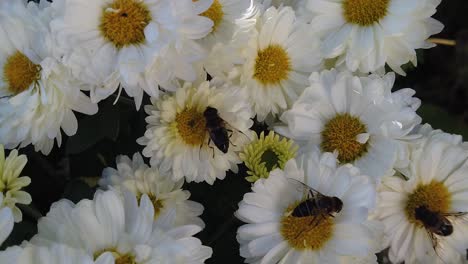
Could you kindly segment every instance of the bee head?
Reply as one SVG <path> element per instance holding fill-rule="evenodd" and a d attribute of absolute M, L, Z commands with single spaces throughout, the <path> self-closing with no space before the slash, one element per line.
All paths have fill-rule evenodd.
<path fill-rule="evenodd" d="M 218 110 L 216 108 L 210 107 L 208 106 L 204 112 L 204 116 L 207 117 L 211 116 L 216 115 L 218 114 Z"/>
<path fill-rule="evenodd" d="M 341 201 L 342 200 L 336 197 L 331 198 L 333 199 L 335 206 L 336 212 L 338 213 L 342 210 L 343 204 L 343 202 Z"/>

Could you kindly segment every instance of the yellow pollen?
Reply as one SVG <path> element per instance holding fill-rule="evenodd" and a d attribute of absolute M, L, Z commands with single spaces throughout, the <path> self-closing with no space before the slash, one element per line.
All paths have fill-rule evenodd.
<path fill-rule="evenodd" d="M 101 255 L 104 253 L 109 252 L 112 254 L 115 260 L 115 264 L 138 264 L 135 259 L 135 258 L 132 254 L 126 253 L 128 254 L 123 254 L 119 253 L 116 249 L 104 249 L 94 253 L 94 258 L 95 260 Z"/>
<path fill-rule="evenodd" d="M 211 6 L 204 12 L 200 14 L 200 15 L 208 18 L 212 20 L 213 22 L 212 32 L 215 32 L 222 21 L 224 14 L 223 7 L 219 1 L 220 0 L 214 0 Z M 199 0 L 194 0 L 194 2 L 195 2 Z"/>
<path fill-rule="evenodd" d="M 387 15 L 388 8 L 390 0 L 344 0 L 342 4 L 343 12 L 345 19 L 348 23 L 356 24 L 362 26 L 369 26 L 373 24 L 378 22 Z"/>
<path fill-rule="evenodd" d="M 151 195 L 148 195 L 151 202 L 152 202 L 154 209 L 154 217 L 156 220 L 160 213 L 162 208 L 164 207 L 163 202 L 163 201 L 159 199 L 154 195 L 150 194 Z"/>
<path fill-rule="evenodd" d="M 338 160 L 343 163 L 351 162 L 362 156 L 367 150 L 368 142 L 362 144 L 356 140 L 357 135 L 366 132 L 366 126 L 357 118 L 346 113 L 344 114 L 338 114 L 326 124 L 321 134 L 322 140 L 321 147 L 323 151 L 328 152 L 338 151 Z"/>
<path fill-rule="evenodd" d="M 290 214 L 301 201 L 300 201 L 287 208 L 286 213 L 282 220 L 280 229 L 283 237 L 289 244 L 293 248 L 297 250 L 320 250 L 330 240 L 333 234 L 334 226 L 334 218 L 327 215 L 317 217 L 321 218 L 317 220 L 315 216 L 303 217 L 295 217 Z"/>
<path fill-rule="evenodd" d="M 202 113 L 190 108 L 188 108 L 177 114 L 175 121 L 177 130 L 179 134 L 186 144 L 194 146 L 200 146 L 204 141 L 206 134 L 206 122 L 204 117 Z"/>
<path fill-rule="evenodd" d="M 101 19 L 100 30 L 104 37 L 115 45 L 115 47 L 120 48 L 130 45 L 135 45 L 143 43 L 145 40 L 144 30 L 151 20 L 150 12 L 143 2 L 138 0 L 114 0 L 111 4 L 104 9 Z"/>
<path fill-rule="evenodd" d="M 415 218 L 415 209 L 421 206 L 425 206 L 429 210 L 433 212 L 444 213 L 448 213 L 450 208 L 451 200 L 451 195 L 447 188 L 446 188 L 442 182 L 432 181 L 431 183 L 424 185 L 420 185 L 408 196 L 408 200 L 406 201 L 405 212 L 407 218 L 409 222 L 417 225 L 423 228 L 423 223 Z"/>
<path fill-rule="evenodd" d="M 291 62 L 287 52 L 286 52 L 284 48 L 279 45 L 271 45 L 266 48 L 258 52 L 257 57 L 255 62 L 254 73 L 253 77 L 257 80 L 264 85 L 274 85 L 278 84 L 282 81 L 287 79 L 290 71 L 291 71 Z"/>
<path fill-rule="evenodd" d="M 4 80 L 8 85 L 8 90 L 12 93 L 16 95 L 26 90 L 34 83 L 40 79 L 40 75 L 41 69 L 40 65 L 35 64 L 27 57 L 22 53 L 17 50 L 14 54 L 8 57 L 4 66 Z"/>

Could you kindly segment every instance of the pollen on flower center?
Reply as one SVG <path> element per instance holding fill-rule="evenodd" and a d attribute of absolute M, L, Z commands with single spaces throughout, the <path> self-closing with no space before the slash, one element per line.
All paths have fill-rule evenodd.
<path fill-rule="evenodd" d="M 123 254 L 119 253 L 116 249 L 106 249 L 98 251 L 94 255 L 94 259 L 96 259 L 101 255 L 104 253 L 109 252 L 112 254 L 115 260 L 115 264 L 138 264 L 135 259 L 135 256 L 131 255 L 133 254 L 126 253 L 128 254 Z"/>
<path fill-rule="evenodd" d="M 204 141 L 206 134 L 206 122 L 203 113 L 197 111 L 191 108 L 186 108 L 181 112 L 177 113 L 175 121 L 178 133 L 185 143 L 189 145 L 196 146 L 200 146 Z"/>
<path fill-rule="evenodd" d="M 257 80 L 264 85 L 273 85 L 278 84 L 282 81 L 288 78 L 289 73 L 291 70 L 291 62 L 288 54 L 284 48 L 279 45 L 271 45 L 266 48 L 258 52 L 255 62 L 254 73 L 253 77 Z"/>
<path fill-rule="evenodd" d="M 200 15 L 208 18 L 212 20 L 213 22 L 212 32 L 215 32 L 220 24 L 224 16 L 224 14 L 223 7 L 219 1 L 220 0 L 214 0 L 211 6 L 207 10 L 200 14 Z"/>
<path fill-rule="evenodd" d="M 106 39 L 114 44 L 116 48 L 121 48 L 125 46 L 141 44 L 145 41 L 145 37 L 144 30 L 151 20 L 150 12 L 143 2 L 138 0 L 114 0 L 111 4 L 104 9 L 101 17 L 100 30 L 103 35 Z"/>
<path fill-rule="evenodd" d="M 287 208 L 286 213 L 281 222 L 281 233 L 283 237 L 289 244 L 293 248 L 297 250 L 303 250 L 307 249 L 312 250 L 320 250 L 330 240 L 333 234 L 334 226 L 334 221 L 332 216 L 319 216 L 299 217 L 295 217 L 289 214 L 301 201 L 300 201 Z M 321 219 L 316 219 L 318 217 Z"/>
<path fill-rule="evenodd" d="M 338 114 L 326 124 L 321 134 L 322 138 L 321 147 L 323 151 L 328 152 L 338 151 L 338 160 L 344 163 L 351 162 L 362 156 L 367 150 L 367 142 L 363 144 L 357 141 L 356 138 L 358 135 L 366 132 L 366 126 L 357 118 L 346 113 L 344 114 Z"/>
<path fill-rule="evenodd" d="M 345 19 L 348 23 L 356 24 L 362 26 L 369 26 L 379 21 L 387 15 L 388 8 L 390 0 L 344 0 L 342 4 L 343 12 Z"/>
<path fill-rule="evenodd" d="M 409 222 L 417 225 L 422 227 L 424 224 L 415 218 L 415 209 L 421 206 L 424 206 L 428 209 L 433 212 L 443 213 L 447 213 L 450 209 L 451 197 L 450 193 L 443 183 L 435 181 L 432 181 L 431 183 L 424 185 L 419 185 L 408 197 L 406 202 L 405 211 L 406 216 Z"/>
<path fill-rule="evenodd" d="M 16 51 L 15 53 L 7 58 L 4 67 L 4 80 L 8 85 L 8 90 L 15 95 L 20 93 L 28 89 L 32 84 L 40 79 L 40 75 L 41 69 L 40 65 L 35 64 L 27 57 L 23 53 Z"/>

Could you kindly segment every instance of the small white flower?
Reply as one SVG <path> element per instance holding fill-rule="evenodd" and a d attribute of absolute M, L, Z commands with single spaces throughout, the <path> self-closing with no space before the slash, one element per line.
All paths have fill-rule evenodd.
<path fill-rule="evenodd" d="M 22 189 L 30 184 L 31 180 L 28 176 L 19 177 L 20 174 L 27 162 L 27 157 L 24 155 L 18 155 L 18 150 L 12 150 L 7 158 L 5 160 L 5 153 L 2 145 L 0 143 L 0 193 L 2 193 L 2 201 L 0 204 L 0 208 L 4 206 L 11 208 L 14 216 L 15 222 L 20 222 L 22 219 L 22 214 L 20 209 L 15 204 L 30 204 L 32 200 L 30 194 L 22 190 Z"/>
<path fill-rule="evenodd" d="M 53 205 L 51 211 L 44 217 L 39 220 L 38 227 L 38 233 L 31 241 L 34 245 L 46 246 L 56 243 L 63 244 L 74 248 L 83 250 L 86 254 L 94 259 L 102 257 L 113 257 L 116 263 L 191 263 L 195 264 L 202 263 L 211 256 L 212 252 L 211 248 L 202 245 L 199 239 L 191 237 L 202 229 L 197 225 L 187 225 L 163 230 L 154 225 L 154 207 L 147 195 L 143 194 L 139 201 L 131 192 L 125 192 L 122 200 L 117 192 L 111 190 L 106 192 L 98 191 L 93 200 L 82 200 L 76 205 L 66 200 L 59 201 Z"/>
<path fill-rule="evenodd" d="M 279 8 L 283 6 L 287 6 L 291 7 L 294 11 L 298 19 L 305 22 L 309 22 L 312 20 L 313 16 L 312 12 L 308 9 L 307 8 L 307 4 L 308 0 L 261 0 L 259 1 L 263 6 L 265 10 L 272 6 Z"/>
<path fill-rule="evenodd" d="M 121 156 L 117 157 L 117 169 L 111 168 L 104 169 L 102 177 L 99 183 L 103 188 L 113 188 L 119 190 L 127 190 L 133 192 L 140 200 L 144 193 L 148 196 L 154 207 L 155 213 L 155 219 L 158 225 L 162 228 L 170 228 L 190 224 L 196 224 L 203 228 L 205 223 L 199 217 L 203 212 L 203 206 L 196 202 L 188 200 L 191 192 L 180 189 L 185 181 L 181 180 L 175 182 L 169 177 L 162 176 L 156 168 L 148 167 L 139 153 L 135 153 L 132 160 L 126 156 Z"/>
<path fill-rule="evenodd" d="M 399 74 L 406 75 L 400 67 L 410 61 L 416 66 L 417 60 L 415 49 L 430 48 L 435 45 L 427 41 L 430 36 L 440 32 L 443 27 L 441 23 L 431 17 L 435 12 L 441 0 L 308 0 L 307 7 L 314 15 L 309 28 L 320 35 L 322 40 L 321 49 L 326 58 L 337 58 L 337 65 L 345 64 L 350 71 L 372 72 L 383 69 L 386 64 Z"/>
<path fill-rule="evenodd" d="M 189 83 L 185 83 L 184 87 L 179 89 L 172 95 L 166 95 L 160 99 L 152 98 L 152 105 L 146 106 L 145 110 L 149 116 L 145 119 L 148 124 L 146 134 L 136 142 L 144 146 L 143 155 L 151 158 L 151 165 L 158 168 L 163 175 L 171 175 L 174 182 L 184 178 L 189 182 L 193 181 L 198 182 L 205 181 L 212 185 L 216 179 L 224 179 L 227 170 L 237 171 L 237 164 L 241 163 L 238 154 L 249 141 L 252 133 L 249 129 L 252 125 L 252 112 L 245 96 L 240 89 L 218 85 L 213 81 L 211 82 L 204 82 L 198 87 L 194 87 Z M 211 139 L 208 130 L 204 113 L 208 107 L 217 109 L 218 115 L 223 121 L 223 126 L 229 134 L 226 143 L 227 149 L 225 153 L 217 147 Z"/>
<path fill-rule="evenodd" d="M 179 79 L 190 81 L 194 81 L 196 77 L 196 72 L 193 64 L 205 57 L 205 51 L 195 41 L 202 38 L 210 32 L 213 22 L 207 18 L 198 15 L 211 6 L 212 0 L 201 0 L 195 1 L 189 0 L 167 1 L 137 0 L 98 0 L 94 1 L 82 0 L 59 0 L 52 3 L 56 16 L 50 24 L 56 37 L 56 43 L 62 54 L 64 64 L 68 66 L 79 79 L 91 85 L 91 97 L 94 102 L 102 100 L 117 90 L 119 86 L 124 89 L 129 96 L 134 97 L 137 108 L 141 105 L 143 91 L 152 96 L 159 96 L 158 84 L 167 89 L 177 87 L 174 83 Z"/>
<path fill-rule="evenodd" d="M 367 77 L 356 77 L 347 72 L 338 73 L 333 70 L 312 74 L 310 78 L 310 84 L 291 109 L 287 111 L 281 116 L 281 120 L 289 126 L 276 128 L 277 132 L 295 140 L 319 147 L 324 152 L 337 152 L 339 161 L 343 163 L 351 163 L 357 167 L 365 174 L 377 179 L 392 172 L 393 168 L 406 167 L 408 163 L 409 139 L 413 139 L 416 135 L 409 135 L 413 128 L 421 122 L 421 118 L 415 112 L 420 104 L 419 99 L 412 97 L 415 92 L 411 89 L 402 89 L 393 93 L 391 91 L 395 78 L 394 74 L 390 73 L 382 77 L 371 75 Z M 308 148 L 303 143 L 302 149 Z"/>
<path fill-rule="evenodd" d="M 468 183 L 466 175 L 468 174 L 468 150 L 461 145 L 461 137 L 447 134 L 440 131 L 431 131 L 430 127 L 426 126 L 420 129 L 420 133 L 426 135 L 419 147 L 414 149 L 411 154 L 411 165 L 404 175 L 407 179 L 397 176 L 390 176 L 384 177 L 378 191 L 378 198 L 377 219 L 381 220 L 385 226 L 386 246 L 390 246 L 389 254 L 390 260 L 394 263 L 402 262 L 419 264 L 428 263 L 465 263 L 466 251 L 468 247 L 468 217 L 462 214 L 468 213 Z M 442 215 L 452 227 L 452 231 L 440 231 L 440 226 L 431 227 L 425 219 L 438 220 Z M 439 216 L 426 216 L 431 214 Z M 450 215 L 456 213 L 461 215 Z"/>
<path fill-rule="evenodd" d="M 338 166 L 336 159 L 331 153 L 327 153 L 322 156 L 314 155 L 303 157 L 300 162 L 302 168 L 298 169 L 295 160 L 289 161 L 283 171 L 278 169 L 271 172 L 269 178 L 257 180 L 252 188 L 252 192 L 244 195 L 244 199 L 240 203 L 236 216 L 248 224 L 241 226 L 238 230 L 237 239 L 241 245 L 240 252 L 241 256 L 245 257 L 247 263 L 339 263 L 340 259 L 345 256 L 366 257 L 381 250 L 379 243 L 382 232 L 380 224 L 375 221 L 368 220 L 368 210 L 372 208 L 375 200 L 375 190 L 368 177 L 361 175 L 358 169 L 350 165 Z M 298 217 L 292 215 L 293 211 L 301 202 L 305 201 L 304 193 L 295 180 L 303 182 L 324 195 L 339 198 L 342 202 L 342 210 L 333 216 L 325 215 L 316 216 L 324 219 L 318 221 L 314 216 Z"/>
<path fill-rule="evenodd" d="M 7 0 L 1 2 L 0 10 L 0 38 L 2 39 L 0 53 L 0 141 L 8 148 L 23 147 L 30 144 L 34 145 L 36 150 L 48 154 L 52 149 L 55 138 L 59 146 L 62 140 L 61 129 L 69 136 L 76 134 L 78 126 L 77 120 L 73 111 L 94 115 L 97 111 L 97 106 L 90 101 L 79 89 L 84 89 L 83 84 L 74 79 L 65 67 L 53 58 L 50 43 L 52 36 L 48 29 L 48 24 L 51 19 L 50 13 L 41 9 L 33 2 L 29 3 L 27 7 L 20 1 Z"/>

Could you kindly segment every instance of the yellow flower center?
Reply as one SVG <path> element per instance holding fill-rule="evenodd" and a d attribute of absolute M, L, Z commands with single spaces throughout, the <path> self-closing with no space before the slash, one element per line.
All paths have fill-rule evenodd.
<path fill-rule="evenodd" d="M 286 52 L 284 48 L 279 45 L 271 45 L 266 48 L 258 52 L 257 57 L 255 62 L 254 73 L 253 77 L 257 80 L 264 85 L 274 85 L 278 84 L 282 81 L 287 79 L 290 71 L 291 71 L 291 62 L 287 52 Z"/>
<path fill-rule="evenodd" d="M 331 239 L 334 229 L 334 218 L 327 215 L 317 217 L 321 218 L 317 220 L 315 216 L 303 217 L 295 217 L 290 214 L 301 201 L 300 201 L 287 208 L 286 213 L 281 222 L 281 234 L 291 247 L 297 250 L 320 250 Z"/>
<path fill-rule="evenodd" d="M 150 12 L 143 2 L 138 0 L 114 0 L 110 5 L 103 10 L 100 27 L 101 32 L 106 39 L 114 44 L 118 48 L 130 45 L 142 44 L 145 40 L 144 30 L 151 20 Z"/>
<path fill-rule="evenodd" d="M 35 64 L 27 57 L 23 53 L 16 51 L 15 53 L 7 58 L 4 67 L 4 80 L 8 85 L 8 90 L 15 95 L 20 93 L 26 90 L 34 83 L 40 79 L 40 75 L 41 69 L 40 65 Z"/>
<path fill-rule="evenodd" d="M 343 12 L 346 22 L 362 26 L 369 26 L 379 21 L 387 15 L 388 8 L 390 0 L 344 0 L 342 4 Z"/>
<path fill-rule="evenodd" d="M 152 194 L 148 195 L 148 196 L 153 205 L 154 209 L 154 217 L 156 220 L 164 206 L 163 203 L 163 201 L 159 199 L 154 195 Z"/>
<path fill-rule="evenodd" d="M 435 181 L 432 181 L 431 183 L 424 185 L 419 185 L 408 197 L 405 208 L 405 213 L 407 218 L 409 222 L 417 225 L 421 227 L 423 226 L 423 223 L 415 218 L 415 209 L 419 207 L 424 206 L 429 210 L 433 212 L 443 213 L 447 213 L 450 209 L 451 197 L 450 193 L 443 183 Z"/>
<path fill-rule="evenodd" d="M 208 18 L 212 20 L 213 22 L 212 32 L 215 32 L 222 21 L 224 14 L 223 7 L 219 1 L 220 0 L 214 0 L 212 4 L 209 9 L 202 13 L 200 15 Z"/>
<path fill-rule="evenodd" d="M 138 264 L 135 259 L 135 257 L 131 254 L 123 254 L 119 253 L 116 249 L 105 249 L 99 251 L 94 254 L 94 258 L 95 260 L 101 255 L 104 253 L 109 252 L 112 254 L 115 260 L 115 264 Z"/>
<path fill-rule="evenodd" d="M 321 147 L 323 151 L 328 152 L 338 151 L 338 157 L 339 161 L 344 163 L 351 162 L 362 156 L 367 150 L 367 142 L 362 144 L 356 140 L 357 135 L 366 132 L 366 126 L 357 118 L 346 113 L 344 114 L 338 114 L 327 123 L 324 128 L 321 135 L 322 139 Z"/>
<path fill-rule="evenodd" d="M 186 144 L 194 146 L 200 146 L 204 141 L 206 134 L 206 122 L 203 113 L 202 113 L 190 108 L 188 108 L 177 114 L 175 121 L 178 133 Z"/>

